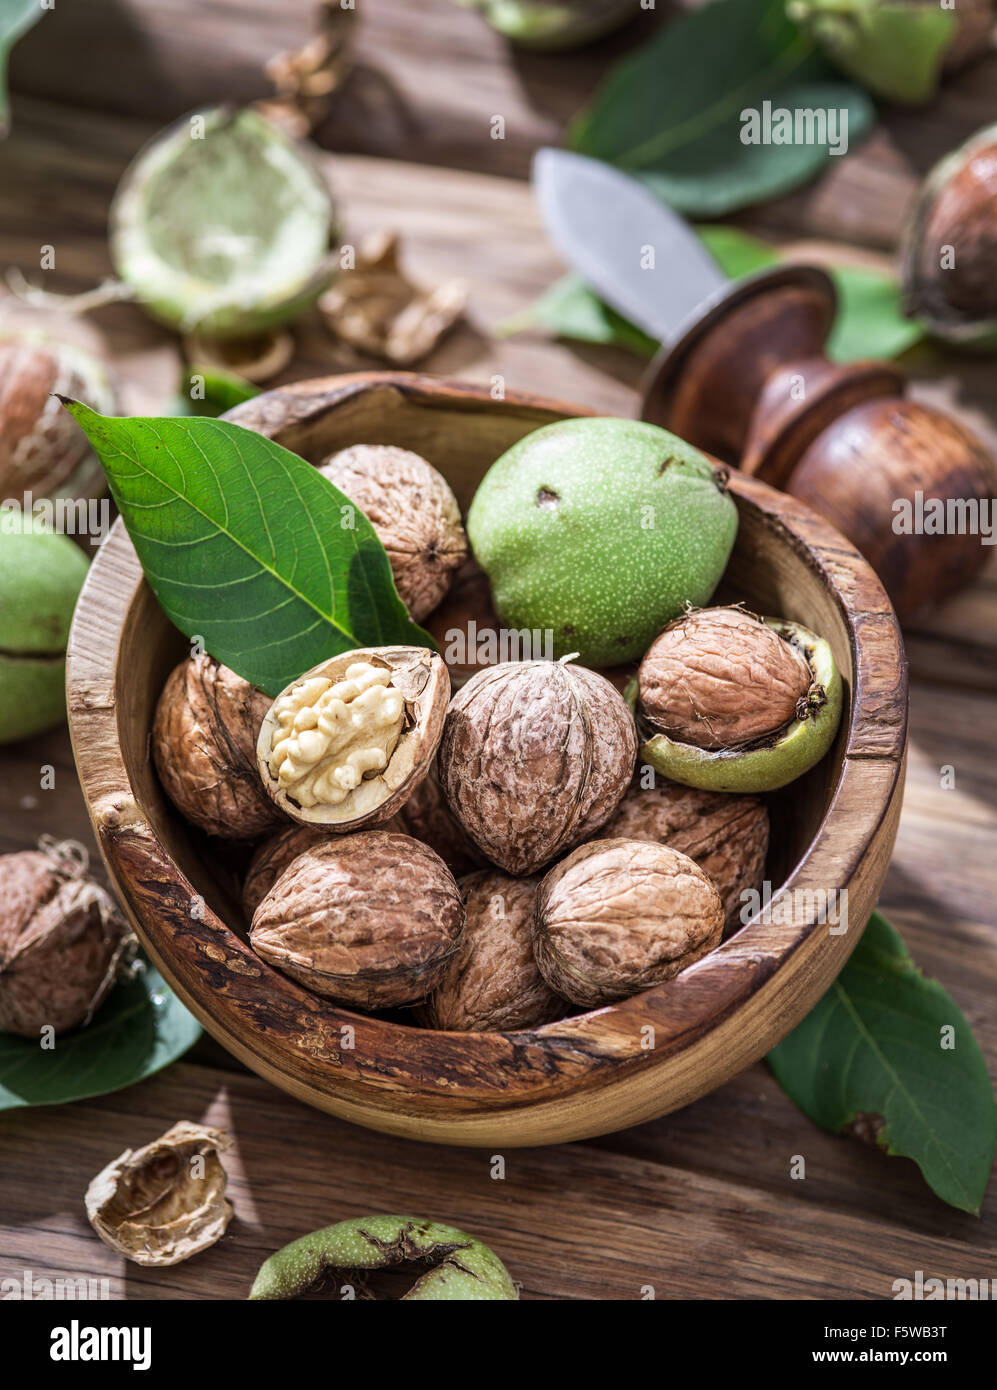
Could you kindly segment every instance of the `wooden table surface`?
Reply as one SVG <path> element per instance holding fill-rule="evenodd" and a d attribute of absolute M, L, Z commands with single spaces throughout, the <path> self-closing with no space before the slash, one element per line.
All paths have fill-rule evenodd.
<path fill-rule="evenodd" d="M 0 1274 L 108 1276 L 112 1297 L 243 1297 L 262 1255 L 299 1233 L 354 1214 L 395 1209 L 467 1226 L 495 1246 L 528 1298 L 664 1298 L 890 1298 L 893 1281 L 917 1271 L 962 1277 L 993 1275 L 997 1246 L 997 1192 L 992 1188 L 979 1221 L 934 1199 L 913 1164 L 821 1132 L 794 1109 L 762 1064 L 680 1113 L 593 1142 L 507 1153 L 501 1178 L 488 1152 L 433 1148 L 370 1133 L 309 1110 L 243 1070 L 207 1039 L 181 1063 L 126 1092 L 69 1106 L 9 1112 L 0 1119 Z M 632 414 L 639 363 L 616 351 L 551 343 L 537 333 L 495 340 L 491 328 L 535 297 L 562 269 L 544 237 L 525 181 L 531 149 L 555 138 L 613 56 L 669 15 L 665 7 L 610 43 L 564 58 L 516 55 L 473 16 L 442 0 L 365 0 L 358 30 L 359 68 L 321 134 L 331 175 L 344 208 L 348 240 L 382 226 L 400 229 L 411 270 L 428 281 L 458 272 L 472 283 L 470 320 L 440 346 L 423 368 L 579 400 L 609 413 Z M 0 262 L 36 276 L 41 244 L 57 248 L 50 288 L 82 290 L 111 272 L 104 237 L 108 199 L 126 162 L 163 121 L 205 101 L 260 96 L 260 63 L 307 32 L 307 3 L 257 0 L 87 0 L 88 24 L 108 37 L 79 62 L 80 0 L 63 0 L 14 53 L 14 131 L 0 146 Z M 943 982 L 970 1019 L 993 1070 L 997 1070 L 997 770 L 993 756 L 997 582 L 993 564 L 978 585 L 906 631 L 912 679 L 910 764 L 901 830 L 881 902 L 923 969 Z M 927 113 L 887 113 L 878 132 L 815 185 L 738 220 L 818 258 L 884 263 L 919 175 L 937 154 L 997 114 L 997 56 L 962 76 Z M 180 1118 L 226 1125 L 236 1140 L 227 1161 L 236 1218 L 220 1245 L 186 1264 L 158 1272 L 127 1265 L 92 1236 L 81 1203 L 89 1179 L 121 1150 L 147 1142 Z M 26 848 L 47 832 L 93 844 L 65 730 L 0 750 L 0 852 Z M 125 381 L 129 410 L 163 410 L 180 369 L 175 341 L 130 305 L 111 305 L 76 331 L 99 336 Z M 957 359 L 919 348 L 909 361 L 919 394 L 954 406 L 997 447 L 994 361 Z M 320 327 L 304 325 L 289 379 L 337 369 L 337 359 Z M 507 114 L 507 141 L 487 139 L 489 116 Z M 8 299 L 0 305 L 0 328 L 24 312 Z M 806 1180 L 789 1178 L 794 1155 L 806 1156 Z M 43 765 L 55 766 L 54 790 L 39 789 Z"/>

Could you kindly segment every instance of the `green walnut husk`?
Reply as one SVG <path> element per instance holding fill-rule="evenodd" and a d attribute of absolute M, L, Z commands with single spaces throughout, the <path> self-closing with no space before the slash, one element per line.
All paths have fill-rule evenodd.
<path fill-rule="evenodd" d="M 465 528 L 477 561 L 488 576 L 497 612 L 507 628 L 550 636 L 555 658 L 575 653 L 583 666 L 612 666 L 640 658 L 661 628 L 689 606 L 707 604 L 728 562 L 738 526 L 737 508 L 727 489 L 728 471 L 671 433 L 647 422 L 603 417 L 562 420 L 533 431 L 507 450 L 488 470 L 471 503 Z"/>
<path fill-rule="evenodd" d="M 74 607 L 89 566 L 85 554 L 66 536 L 48 531 L 32 518 L 16 510 L 4 509 L 0 511 L 0 743 L 7 743 L 39 733 L 62 722 L 65 717 L 65 650 Z"/>
<path fill-rule="evenodd" d="M 806 713 L 764 739 L 738 747 L 709 750 L 674 740 L 659 732 L 646 740 L 639 749 L 638 764 L 646 763 L 672 781 L 688 786 L 716 792 L 755 793 L 775 790 L 797 779 L 817 764 L 829 751 L 837 732 L 843 709 L 842 681 L 828 643 L 800 625 L 786 620 L 765 617 L 763 621 L 804 655 L 814 678 L 806 697 Z"/>
<path fill-rule="evenodd" d="M 308 153 L 255 111 L 217 109 L 184 118 L 151 142 L 128 168 L 116 193 L 110 214 L 112 255 L 117 272 L 148 312 L 174 329 L 207 339 L 226 340 L 258 336 L 301 315 L 327 286 L 335 272 L 336 217 L 330 193 Z"/>
<path fill-rule="evenodd" d="M 997 123 L 982 129 L 936 164 L 924 179 L 902 237 L 900 249 L 900 275 L 904 313 L 922 319 L 931 335 L 957 346 L 988 351 L 997 347 Z M 952 265 L 942 268 L 942 258 L 946 252 L 954 258 Z"/>
<path fill-rule="evenodd" d="M 955 11 L 930 2 L 918 4 L 918 0 L 789 0 L 786 13 L 808 33 L 835 65 L 880 98 L 903 104 L 921 104 L 931 99 L 937 88 L 947 56 L 959 38 L 959 20 Z"/>
<path fill-rule="evenodd" d="M 314 1232 L 287 1245 L 266 1260 L 257 1275 L 249 1296 L 251 1300 L 292 1299 L 327 1280 L 355 1286 L 358 1298 L 370 1297 L 363 1288 L 366 1274 L 407 1264 L 425 1267 L 402 1299 L 428 1301 L 515 1300 L 518 1294 L 504 1265 L 486 1245 L 461 1230 L 440 1223 L 392 1215 L 376 1215 L 350 1219 Z"/>
<path fill-rule="evenodd" d="M 497 32 L 520 46 L 543 50 L 567 49 L 581 46 L 616 29 L 639 12 L 638 0 L 562 0 L 558 3 L 547 0 L 455 0 L 459 5 L 481 11 L 487 21 Z"/>

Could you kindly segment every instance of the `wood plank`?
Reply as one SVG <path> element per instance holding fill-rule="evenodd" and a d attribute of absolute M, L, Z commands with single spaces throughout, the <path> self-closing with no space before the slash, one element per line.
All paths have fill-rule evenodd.
<path fill-rule="evenodd" d="M 906 1210 L 899 1221 L 880 1211 L 853 1215 L 836 1207 L 833 1195 L 842 1182 L 836 1152 L 812 1158 L 810 1127 L 797 1118 L 786 1149 L 766 1136 L 772 1111 L 794 1114 L 787 1101 L 769 1093 L 727 1109 L 727 1133 L 715 1135 L 714 1151 L 741 1144 L 730 1122 L 745 1118 L 752 1141 L 739 1174 L 714 1173 L 701 1137 L 680 1155 L 655 1126 L 636 1132 L 643 1151 L 626 1153 L 588 1143 L 504 1154 L 505 1176 L 496 1179 L 492 1153 L 426 1146 L 365 1132 L 306 1109 L 257 1080 L 180 1064 L 128 1092 L 67 1107 L 9 1114 L 0 1137 L 4 1193 L 0 1275 L 108 1277 L 111 1298 L 244 1298 L 262 1258 L 289 1240 L 330 1222 L 381 1210 L 431 1217 L 466 1228 L 493 1246 L 528 1299 L 639 1299 L 650 1285 L 657 1298 L 889 1299 L 894 1281 L 919 1269 L 950 1276 L 981 1277 L 993 1253 L 992 1231 L 957 1213 L 937 1231 Z M 236 1141 L 225 1157 L 236 1216 L 222 1242 L 187 1263 L 159 1271 L 131 1266 L 99 1242 L 86 1223 L 81 1200 L 90 1177 L 125 1148 L 146 1143 L 181 1117 L 227 1127 Z M 805 1182 L 787 1177 L 792 1152 L 810 1158 Z M 760 1167 L 772 1177 L 768 1190 L 757 1181 Z M 686 1127 L 701 1107 L 685 1112 Z"/>

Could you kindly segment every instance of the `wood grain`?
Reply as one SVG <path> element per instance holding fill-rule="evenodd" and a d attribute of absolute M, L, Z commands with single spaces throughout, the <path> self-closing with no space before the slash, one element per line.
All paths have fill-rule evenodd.
<path fill-rule="evenodd" d="M 890 1299 L 893 1281 L 920 1270 L 945 1276 L 986 1278 L 992 1266 L 995 1224 L 943 1208 L 919 1187 L 911 1165 L 823 1135 L 796 1113 L 761 1067 L 688 1111 L 595 1143 L 503 1151 L 504 1176 L 496 1177 L 496 1150 L 432 1147 L 370 1133 L 307 1109 L 263 1082 L 181 1064 L 125 1093 L 67 1107 L 10 1115 L 0 1135 L 5 1197 L 0 1239 L 0 1275 L 108 1278 L 111 1299 L 245 1298 L 259 1264 L 271 1251 L 321 1225 L 373 1211 L 394 1211 L 443 1220 L 478 1234 L 504 1260 L 524 1299 L 634 1300 L 651 1294 L 658 1299 Z M 159 1271 L 131 1266 L 98 1241 L 86 1222 L 81 1199 L 89 1179 L 122 1151 L 149 1141 L 179 1117 L 228 1128 L 236 1141 L 224 1157 L 235 1216 L 221 1242 L 187 1263 Z M 797 1154 L 806 1158 L 806 1179 L 791 1180 L 789 1166 Z"/>

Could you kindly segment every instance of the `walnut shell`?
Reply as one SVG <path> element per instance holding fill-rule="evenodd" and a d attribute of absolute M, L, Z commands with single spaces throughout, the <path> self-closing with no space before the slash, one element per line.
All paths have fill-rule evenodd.
<path fill-rule="evenodd" d="M 276 805 L 293 820 L 342 833 L 384 823 L 404 804 L 431 770 L 439 743 L 450 692 L 447 668 L 439 655 L 424 647 L 390 646 L 360 649 L 341 654 L 311 669 L 285 689 L 269 707 L 259 732 L 257 763 L 263 786 Z"/>
<path fill-rule="evenodd" d="M 49 1026 L 58 1034 L 89 1022 L 115 981 L 117 968 L 132 937 L 112 898 L 101 886 L 86 877 L 87 856 L 80 848 L 70 843 L 0 856 L 0 1031 L 36 1038 L 43 1027 Z"/>
<path fill-rule="evenodd" d="M 640 710 L 651 728 L 681 742 L 708 749 L 737 747 L 773 733 L 795 720 L 798 703 L 806 697 L 813 676 L 803 655 L 757 617 L 735 607 L 693 611 L 667 626 L 647 651 L 638 672 Z"/>
<path fill-rule="evenodd" d="M 247 919 L 251 920 L 259 904 L 293 861 L 306 850 L 329 841 L 332 834 L 324 827 L 291 824 L 258 846 L 250 862 L 243 885 L 242 902 Z"/>
<path fill-rule="evenodd" d="M 171 801 L 188 821 L 210 834 L 233 839 L 256 839 L 285 821 L 260 785 L 256 761 L 257 738 L 271 701 L 267 696 L 210 656 L 200 653 L 181 662 L 169 676 L 156 706 L 150 746 L 159 778 Z"/>
<path fill-rule="evenodd" d="M 725 913 L 718 892 L 704 872 L 685 855 L 664 845 L 625 839 L 595 840 L 576 849 L 546 875 L 538 890 L 534 923 L 534 949 L 538 966 L 552 989 L 586 1009 L 610 1003 L 669 980 L 720 943 Z"/>
<path fill-rule="evenodd" d="M 411 836 L 430 846 L 444 861 L 456 876 L 470 872 L 485 865 L 487 861 L 452 812 L 443 794 L 439 781 L 437 760 L 433 760 L 429 772 L 398 810 L 387 827 Z"/>
<path fill-rule="evenodd" d="M 162 1267 L 176 1264 L 211 1246 L 223 1235 L 234 1211 L 224 1196 L 228 1177 L 218 1155 L 233 1142 L 227 1132 L 181 1121 L 155 1141 L 135 1151 L 127 1150 L 92 1180 L 84 1197 L 88 1219 L 103 1243 L 140 1266 Z"/>
<path fill-rule="evenodd" d="M 369 1010 L 418 1002 L 435 987 L 458 946 L 466 914 L 455 879 L 438 855 L 420 842 L 405 835 L 380 830 L 338 836 L 297 856 L 254 912 L 250 940 L 254 950 L 267 961 L 308 988 L 348 1006 Z"/>
<path fill-rule="evenodd" d="M 727 935 L 740 927 L 744 892 L 761 889 L 769 839 L 769 815 L 766 807 L 757 797 L 707 791 L 680 785 L 660 776 L 648 788 L 641 785 L 640 771 L 611 819 L 603 826 L 603 837 L 650 841 L 664 844 L 688 856 L 709 876 L 724 902 Z"/>
<path fill-rule="evenodd" d="M 464 877 L 459 884 L 466 909 L 465 931 L 458 951 L 449 962 L 440 982 L 417 1013 L 418 1020 L 431 1028 L 458 1031 L 513 1031 L 535 1027 L 565 1016 L 569 1008 L 564 1000 L 552 992 L 537 968 L 532 945 L 532 922 L 539 877 L 515 878 L 495 870 L 483 870 Z"/>
<path fill-rule="evenodd" d="M 456 498 L 443 476 L 424 459 L 409 450 L 387 445 L 359 444 L 333 454 L 319 465 L 319 471 L 364 512 L 387 551 L 397 590 L 415 622 L 421 621 L 437 606 L 448 590 L 453 573 L 466 558 L 468 548 Z"/>
<path fill-rule="evenodd" d="M 98 359 L 70 347 L 51 342 L 12 339 L 0 343 L 0 499 L 19 498 L 28 492 L 41 496 L 93 497 L 106 490 L 106 477 L 85 433 L 57 398 L 61 395 L 81 400 L 105 414 L 116 411 L 115 393 Z"/>
<path fill-rule="evenodd" d="M 441 784 L 450 806 L 472 839 L 494 864 L 517 876 L 534 873 L 553 858 L 596 832 L 613 813 L 632 776 L 638 744 L 632 716 L 620 694 L 598 673 L 563 662 L 522 662 L 501 664 L 478 673 L 453 699 L 445 722 L 439 758 Z"/>

